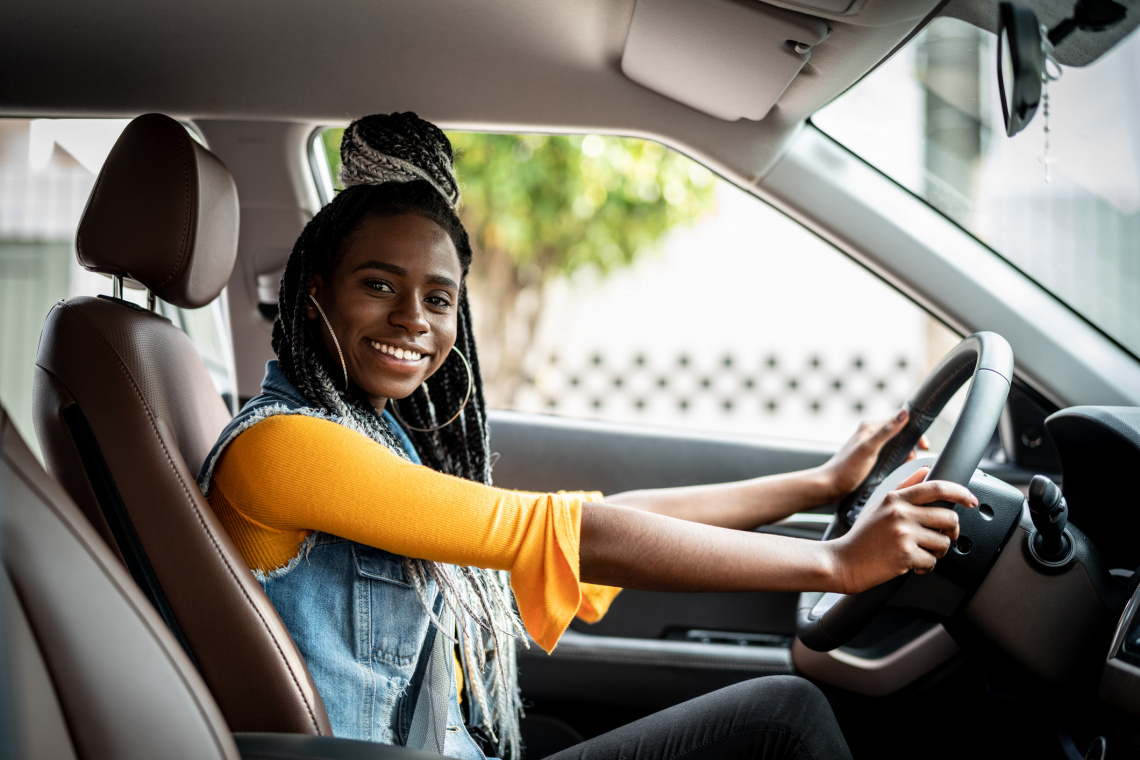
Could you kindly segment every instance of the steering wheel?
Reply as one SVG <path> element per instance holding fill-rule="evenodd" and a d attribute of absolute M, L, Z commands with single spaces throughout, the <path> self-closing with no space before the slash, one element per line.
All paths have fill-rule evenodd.
<path fill-rule="evenodd" d="M 824 540 L 839 538 L 848 532 L 867 503 L 900 479 L 890 476 L 905 463 L 909 454 L 952 396 L 969 380 L 973 380 L 962 410 L 945 446 L 928 473 L 927 480 L 944 480 L 968 486 L 999 421 L 1008 394 L 1013 373 L 1013 350 L 1004 338 L 994 332 L 978 332 L 966 338 L 949 352 L 922 382 L 905 405 L 910 415 L 904 428 L 885 444 L 870 474 L 853 492 L 843 499 L 824 536 Z M 829 651 L 845 644 L 863 629 L 886 604 L 910 573 L 856 594 L 850 595 L 815 592 L 802 593 L 797 606 L 796 634 L 808 648 L 818 651 Z M 953 506 L 945 502 L 927 505 L 932 508 L 945 508 Z"/>

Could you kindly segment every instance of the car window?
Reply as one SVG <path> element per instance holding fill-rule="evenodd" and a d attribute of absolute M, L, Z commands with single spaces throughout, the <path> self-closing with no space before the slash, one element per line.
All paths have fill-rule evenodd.
<path fill-rule="evenodd" d="M 32 423 L 32 385 L 34 364 L 41 327 L 49 310 L 58 300 L 79 295 L 111 294 L 110 278 L 86 271 L 77 263 L 74 250 L 76 228 L 99 169 L 127 120 L 39 119 L 0 119 L 0 396 L 25 440 L 40 455 Z M 222 298 L 198 310 L 183 310 L 159 301 L 156 309 L 186 331 L 204 359 L 220 393 L 231 394 L 234 386 L 231 353 Z M 125 289 L 125 299 L 145 306 L 146 291 Z"/>
<path fill-rule="evenodd" d="M 789 218 L 678 153 L 651 142 L 602 136 L 495 135 L 451 132 L 464 199 L 459 207 L 477 250 L 469 285 L 488 398 L 492 407 L 610 421 L 647 423 L 707 431 L 766 434 L 830 442 L 845 440 L 861 419 L 884 418 L 897 410 L 929 368 L 959 337 L 869 272 Z M 334 193 L 341 129 L 328 129 L 314 137 L 314 165 L 319 183 Z"/>
<path fill-rule="evenodd" d="M 995 250 L 1131 352 L 1140 357 L 1140 235 L 1140 105 L 1136 73 L 1140 68 L 1140 34 L 1133 33 L 1095 63 L 1083 68 L 1064 68 L 1061 79 L 1048 85 L 1048 119 L 1044 100 L 1030 126 L 1012 138 L 1006 137 L 996 79 L 996 36 L 953 19 L 937 19 L 906 47 L 812 119 L 817 126 Z"/>

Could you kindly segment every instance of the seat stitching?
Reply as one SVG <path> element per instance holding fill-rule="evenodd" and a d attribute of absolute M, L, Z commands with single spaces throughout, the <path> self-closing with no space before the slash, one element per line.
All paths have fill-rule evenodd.
<path fill-rule="evenodd" d="M 180 125 L 176 125 L 180 132 L 179 137 L 184 139 L 180 140 L 183 176 L 184 208 L 182 238 L 179 248 L 179 255 L 166 279 L 159 283 L 156 289 L 164 288 L 178 276 L 183 270 L 183 265 L 188 256 L 189 238 L 189 218 L 192 214 L 191 204 L 189 160 L 188 153 L 193 150 L 191 140 Z"/>
<path fill-rule="evenodd" d="M 120 369 L 129 382 L 130 386 L 143 407 L 155 433 L 162 451 L 184 495 L 190 502 L 192 511 L 210 542 L 216 553 L 241 590 L 242 594 L 267 630 L 269 629 L 267 621 L 250 596 L 212 534 L 207 528 L 197 504 L 191 496 L 173 463 L 173 459 L 157 427 L 156 418 L 129 369 L 118 353 L 106 338 L 84 314 L 65 301 L 61 301 L 58 305 L 78 316 L 107 347 L 118 363 Z M 317 719 L 308 700 L 276 637 L 271 635 L 274 646 L 283 660 L 296 688 L 304 703 L 315 730 L 320 731 Z M 195 491 L 200 494 L 196 486 Z"/>

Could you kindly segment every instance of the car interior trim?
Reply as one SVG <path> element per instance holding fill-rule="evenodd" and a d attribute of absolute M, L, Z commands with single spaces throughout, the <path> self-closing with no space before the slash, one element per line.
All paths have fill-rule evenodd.
<path fill-rule="evenodd" d="M 787 647 L 747 646 L 654 639 L 609 637 L 585 634 L 573 629 L 567 629 L 550 657 L 565 660 L 581 660 L 619 664 L 717 670 L 760 672 L 767 674 L 792 674 L 791 650 Z M 522 658 L 547 656 L 532 642 L 530 647 L 520 649 L 519 654 Z"/>
<path fill-rule="evenodd" d="M 815 513 L 797 513 L 771 524 L 775 526 L 798 529 L 812 529 L 822 531 L 830 524 L 832 517 L 830 514 Z"/>
<path fill-rule="evenodd" d="M 667 487 L 703 482 L 728 482 L 766 474 L 806 469 L 823 463 L 834 452 L 825 444 L 752 436 L 713 435 L 672 429 L 583 420 L 493 409 L 489 414 L 492 449 L 501 455 L 494 468 L 495 485 L 522 490 L 555 490 L 565 485 L 562 473 L 568 470 L 586 474 L 592 487 L 607 495 L 655 485 Z"/>
<path fill-rule="evenodd" d="M 896 692 L 946 663 L 961 650 L 942 625 L 936 625 L 887 655 L 877 658 L 864 658 L 843 647 L 826 652 L 814 651 L 798 640 L 793 643 L 791 653 L 793 663 L 797 672 L 804 676 L 867 696 L 886 696 Z"/>

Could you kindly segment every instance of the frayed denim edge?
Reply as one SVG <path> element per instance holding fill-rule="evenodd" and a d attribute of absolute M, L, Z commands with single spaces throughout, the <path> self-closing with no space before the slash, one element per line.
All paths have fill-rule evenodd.
<path fill-rule="evenodd" d="M 317 531 L 312 531 L 302 542 L 298 548 L 297 554 L 286 563 L 275 568 L 268 572 L 257 569 L 251 570 L 255 578 L 259 583 L 284 577 L 302 561 L 307 558 L 317 539 L 321 534 Z"/>
<path fill-rule="evenodd" d="M 221 456 L 236 437 L 254 425 L 272 416 L 283 415 L 301 415 L 328 420 L 339 424 L 343 424 L 340 418 L 328 414 L 323 411 L 310 408 L 292 408 L 281 402 L 260 408 L 255 411 L 228 435 L 204 471 L 198 485 L 205 498 L 209 498 L 209 485 L 212 480 L 212 473 Z M 281 578 L 293 569 L 309 554 L 320 532 L 314 531 L 299 544 L 297 555 L 286 563 L 266 572 L 259 569 L 250 569 L 259 584 L 272 579 Z"/>
<path fill-rule="evenodd" d="M 282 403 L 277 403 L 256 410 L 250 413 L 248 418 L 244 421 L 228 435 L 211 460 L 199 479 L 197 485 L 208 500 L 209 494 L 209 487 L 214 469 L 221 456 L 236 437 L 247 430 L 255 424 L 273 416 L 284 414 L 307 416 L 326 420 L 343 425 L 342 420 L 323 411 L 307 407 L 291 408 Z"/>

